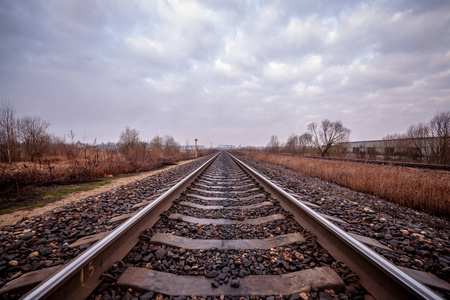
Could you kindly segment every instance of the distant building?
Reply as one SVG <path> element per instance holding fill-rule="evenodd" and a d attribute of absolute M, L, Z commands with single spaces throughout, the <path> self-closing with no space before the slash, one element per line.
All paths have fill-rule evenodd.
<path fill-rule="evenodd" d="M 195 149 L 195 145 L 183 145 L 185 146 L 181 146 L 181 149 L 185 151 L 194 151 Z M 204 150 L 207 148 L 203 145 L 197 145 L 197 149 L 200 150 Z"/>
<path fill-rule="evenodd" d="M 82 143 L 78 141 L 75 145 L 76 148 L 80 149 L 84 149 L 88 146 L 87 145 L 86 143 Z"/>
<path fill-rule="evenodd" d="M 105 144 L 105 143 L 95 145 L 94 148 L 105 150 L 115 150 L 117 149 L 117 145 L 115 143 L 109 142 Z"/>
<path fill-rule="evenodd" d="M 416 161 L 426 161 L 429 155 L 430 155 L 433 144 L 436 140 L 435 138 L 419 138 L 415 139 L 405 138 L 403 139 L 394 139 L 346 142 L 340 145 L 347 147 L 347 157 L 358 159 L 383 160 L 404 160 L 404 159 Z"/>
<path fill-rule="evenodd" d="M 232 149 L 236 148 L 232 145 L 220 145 L 216 148 L 220 150 L 226 150 Z"/>

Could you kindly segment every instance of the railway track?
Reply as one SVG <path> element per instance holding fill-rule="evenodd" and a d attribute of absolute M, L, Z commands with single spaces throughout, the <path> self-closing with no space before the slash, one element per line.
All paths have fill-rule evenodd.
<path fill-rule="evenodd" d="M 51 298 L 56 299 L 77 299 L 86 298 L 99 299 L 107 294 L 112 300 L 115 296 L 148 299 L 162 295 L 171 296 L 200 296 L 207 297 L 262 296 L 268 298 L 282 295 L 288 299 L 311 298 L 362 298 L 369 294 L 378 299 L 438 299 L 439 295 L 412 277 L 411 271 L 399 269 L 372 251 L 369 247 L 384 247 L 373 240 L 347 234 L 331 223 L 339 220 L 317 214 L 308 204 L 296 199 L 247 166 L 236 158 L 221 152 L 159 197 L 142 203 L 138 212 L 111 219 L 110 222 L 124 222 L 113 231 L 85 238 L 70 246 L 74 248 L 91 244 L 89 248 L 65 267 L 40 272 L 27 280 L 38 282 L 54 274 L 24 296 L 25 299 Z"/>

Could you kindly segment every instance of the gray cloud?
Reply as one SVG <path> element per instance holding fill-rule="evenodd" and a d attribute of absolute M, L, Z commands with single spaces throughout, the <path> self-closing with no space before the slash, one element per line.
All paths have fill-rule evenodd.
<path fill-rule="evenodd" d="M 283 140 L 293 132 L 300 134 L 304 132 L 308 123 L 326 118 L 340 120 L 352 130 L 352 140 L 377 139 L 389 133 L 405 131 L 410 124 L 429 120 L 437 111 L 450 110 L 449 78 L 450 74 L 450 4 L 446 1 L 287 1 L 137 1 L 0 1 L 0 99 L 11 102 L 19 115 L 39 115 L 51 123 L 50 130 L 61 136 L 73 130 L 81 140 L 116 141 L 126 125 L 139 129 L 142 138 L 147 140 L 158 134 L 172 134 L 180 143 L 197 138 L 204 144 L 265 145 L 271 134 L 276 134 Z"/>

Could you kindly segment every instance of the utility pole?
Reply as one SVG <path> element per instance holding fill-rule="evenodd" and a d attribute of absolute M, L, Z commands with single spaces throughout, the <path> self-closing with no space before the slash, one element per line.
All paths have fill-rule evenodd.
<path fill-rule="evenodd" d="M 198 139 L 195 139 L 195 158 L 199 157 L 198 156 L 197 147 L 197 143 Z"/>

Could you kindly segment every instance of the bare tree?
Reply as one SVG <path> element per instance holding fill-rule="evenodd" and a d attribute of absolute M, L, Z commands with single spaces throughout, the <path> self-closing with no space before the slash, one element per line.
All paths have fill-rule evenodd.
<path fill-rule="evenodd" d="M 322 157 L 326 156 L 328 152 L 332 146 L 338 143 L 347 142 L 349 138 L 351 130 L 343 126 L 341 121 L 337 121 L 333 122 L 327 119 L 322 121 L 320 129 L 317 124 L 313 122 L 308 125 L 307 128 L 311 136 L 311 141 L 313 145 L 321 155 Z"/>
<path fill-rule="evenodd" d="M 312 140 L 311 136 L 309 133 L 305 133 L 299 136 L 298 137 L 298 153 L 303 155 L 304 154 L 305 154 L 308 148 L 311 144 L 311 140 Z"/>
<path fill-rule="evenodd" d="M 5 162 L 11 163 L 16 160 L 20 159 L 20 155 L 17 136 L 17 124 L 16 120 L 14 116 L 15 112 L 12 106 L 8 103 L 4 102 L 0 108 L 0 161 Z"/>
<path fill-rule="evenodd" d="M 288 153 L 296 154 L 298 149 L 298 141 L 299 143 L 298 137 L 296 134 L 292 133 L 288 138 L 285 145 L 284 150 L 285 151 Z"/>
<path fill-rule="evenodd" d="M 118 148 L 121 153 L 127 157 L 127 159 L 135 161 L 138 157 L 138 152 L 141 145 L 141 143 L 139 139 L 139 132 L 135 129 L 131 129 L 127 126 L 124 131 L 121 132 L 118 145 Z"/>
<path fill-rule="evenodd" d="M 163 148 L 164 141 L 163 138 L 157 135 L 150 141 L 149 145 L 151 150 L 160 150 L 160 152 Z"/>
<path fill-rule="evenodd" d="M 26 116 L 18 120 L 18 125 L 20 140 L 25 153 L 31 161 L 35 161 L 35 159 L 41 159 L 42 157 L 48 149 L 50 144 L 50 137 L 47 133 L 46 130 L 50 124 L 39 117 L 35 116 Z"/>
<path fill-rule="evenodd" d="M 57 156 L 55 155 L 67 154 L 67 149 L 66 151 L 67 146 L 64 139 L 53 134 L 51 134 L 49 135 L 50 141 L 49 149 L 50 155 L 51 155 Z"/>
<path fill-rule="evenodd" d="M 266 147 L 270 152 L 275 153 L 279 152 L 280 144 L 280 143 L 277 136 L 276 135 L 272 135 L 269 142 Z"/>
<path fill-rule="evenodd" d="M 408 156 L 413 160 L 417 161 L 421 161 L 425 159 L 426 162 L 430 163 L 430 153 L 431 149 L 429 143 L 430 138 L 430 134 L 429 125 L 422 123 L 415 125 L 411 125 L 407 130 L 406 134 L 408 151 L 407 152 Z"/>
<path fill-rule="evenodd" d="M 163 140 L 164 146 L 164 153 L 169 156 L 172 156 L 178 154 L 180 150 L 180 146 L 179 143 L 177 143 L 173 137 L 169 135 L 165 135 Z"/>
<path fill-rule="evenodd" d="M 406 134 L 391 134 L 384 137 L 383 142 L 385 153 L 385 158 L 390 159 L 411 159 L 414 161 L 424 161 L 428 163 L 446 164 L 450 164 L 450 111 L 437 113 L 428 124 L 420 123 L 416 125 L 411 125 L 407 130 Z"/>
<path fill-rule="evenodd" d="M 450 111 L 446 111 L 448 112 L 437 113 L 430 122 L 429 129 L 434 142 L 432 149 L 434 155 L 437 163 L 442 164 L 450 164 Z"/>
<path fill-rule="evenodd" d="M 404 155 L 405 141 L 406 136 L 403 134 L 393 133 L 395 134 L 388 134 L 382 138 L 383 142 L 382 142 L 384 149 L 384 159 L 387 160 L 398 160 Z"/>
<path fill-rule="evenodd" d="M 311 142 L 311 136 L 309 133 L 305 133 L 299 136 L 295 135 L 297 134 L 292 133 L 288 138 L 284 147 L 284 151 L 295 154 L 305 154 L 306 151 Z"/>

